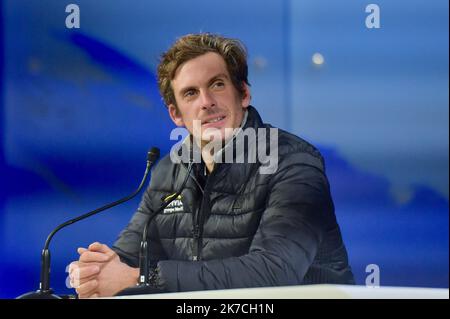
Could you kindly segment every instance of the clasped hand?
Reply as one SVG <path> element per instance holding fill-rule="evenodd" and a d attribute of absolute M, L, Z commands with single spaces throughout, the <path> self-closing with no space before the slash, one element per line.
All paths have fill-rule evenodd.
<path fill-rule="evenodd" d="M 85 248 L 78 248 L 77 252 L 80 256 L 78 260 L 71 263 L 69 267 L 69 274 L 71 286 L 76 289 L 79 298 L 85 298 L 108 297 L 113 296 L 120 291 L 137 283 L 139 272 L 139 268 L 133 268 L 122 262 L 117 254 L 110 248 L 107 245 L 96 242 Z"/>

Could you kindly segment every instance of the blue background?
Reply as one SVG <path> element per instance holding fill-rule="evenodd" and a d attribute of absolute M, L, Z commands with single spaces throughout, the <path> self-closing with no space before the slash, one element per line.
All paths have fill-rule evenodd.
<path fill-rule="evenodd" d="M 265 121 L 301 136 L 319 147 L 325 158 L 338 218 L 358 285 L 365 284 L 367 264 L 378 264 L 382 286 L 448 287 L 448 215 L 449 211 L 448 148 L 448 0 L 376 1 L 381 10 L 381 29 L 368 29 L 365 25 L 367 1 L 284 0 L 280 1 L 210 1 L 203 0 L 181 1 L 77 0 L 81 13 L 81 29 L 67 29 L 65 25 L 67 0 L 13 0 L 0 2 L 0 47 L 0 298 L 10 298 L 37 288 L 39 280 L 40 253 L 47 235 L 58 223 L 126 195 L 137 187 L 144 169 L 146 150 L 155 144 L 166 154 L 175 141 L 168 140 L 172 127 L 157 90 L 155 72 L 160 54 L 179 36 L 192 32 L 209 31 L 241 39 L 248 48 L 252 101 Z M 66 229 L 56 235 L 52 244 L 52 287 L 59 293 L 67 293 L 65 266 L 77 258 L 76 248 L 97 241 L 111 244 L 132 215 L 139 202 L 137 199 Z M 313 65 L 311 58 L 314 53 L 321 53 L 326 61 L 322 66 Z"/>

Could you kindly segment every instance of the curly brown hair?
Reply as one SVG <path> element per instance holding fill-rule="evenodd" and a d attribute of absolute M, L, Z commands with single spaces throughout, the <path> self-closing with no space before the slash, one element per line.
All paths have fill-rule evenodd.
<path fill-rule="evenodd" d="M 215 52 L 222 56 L 225 61 L 232 83 L 242 97 L 245 93 L 244 83 L 250 85 L 247 78 L 248 76 L 247 53 L 245 46 L 239 40 L 225 37 L 216 34 L 206 33 L 200 33 L 198 34 L 189 34 L 182 37 L 177 40 L 168 51 L 162 54 L 160 63 L 157 70 L 158 82 L 160 93 L 166 106 L 172 104 L 176 106 L 176 101 L 171 82 L 174 79 L 177 68 L 187 61 L 209 52 Z"/>

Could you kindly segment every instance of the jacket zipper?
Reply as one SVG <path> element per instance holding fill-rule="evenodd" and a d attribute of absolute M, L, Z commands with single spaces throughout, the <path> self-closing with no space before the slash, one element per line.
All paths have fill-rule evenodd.
<path fill-rule="evenodd" d="M 204 214 L 205 200 L 205 196 L 208 196 L 206 192 L 205 192 L 202 199 L 196 219 L 193 230 L 193 236 L 194 240 L 193 247 L 193 261 L 197 261 L 201 260 L 201 255 L 203 238 Z M 206 190 L 206 186 L 205 189 Z"/>
<path fill-rule="evenodd" d="M 206 182 L 205 187 L 202 191 L 203 195 L 197 215 L 194 222 L 193 231 L 193 254 L 192 261 L 198 261 L 202 260 L 201 253 L 202 253 L 203 231 L 204 222 L 205 208 L 205 204 L 208 199 L 208 206 L 210 206 L 209 201 L 209 193 L 207 190 L 213 176 L 215 169 L 208 178 Z"/>
<path fill-rule="evenodd" d="M 195 261 L 199 260 L 199 255 L 201 247 L 201 242 L 200 238 L 201 234 L 200 223 L 199 219 L 200 220 L 199 216 L 201 213 L 203 205 L 205 190 L 206 186 L 204 190 L 194 175 L 191 172 L 190 177 L 192 178 L 202 194 L 202 200 L 196 214 L 194 214 L 192 222 L 193 227 L 192 232 L 193 237 L 192 256 L 192 260 Z M 182 164 L 182 165 L 187 171 L 187 168 Z"/>

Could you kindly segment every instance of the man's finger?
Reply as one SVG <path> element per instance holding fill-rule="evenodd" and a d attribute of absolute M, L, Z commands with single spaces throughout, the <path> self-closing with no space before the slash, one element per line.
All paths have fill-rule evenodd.
<path fill-rule="evenodd" d="M 90 266 L 80 267 L 76 267 L 72 272 L 70 275 L 72 279 L 73 278 L 79 280 L 80 280 L 97 275 L 100 271 L 100 267 L 96 265 L 92 265 Z"/>
<path fill-rule="evenodd" d="M 79 262 L 77 261 L 73 261 L 75 262 L 71 262 L 69 265 L 69 274 L 71 274 L 75 269 L 79 267 Z"/>
<path fill-rule="evenodd" d="M 87 282 L 92 280 L 96 280 L 98 278 L 98 274 L 88 277 L 86 277 L 82 279 L 80 279 L 77 277 L 70 276 L 70 286 L 73 288 L 77 288 L 83 284 Z"/>
<path fill-rule="evenodd" d="M 78 254 L 80 255 L 87 251 L 88 251 L 88 249 L 81 247 L 80 246 L 77 250 Z"/>
<path fill-rule="evenodd" d="M 111 257 L 115 255 L 115 252 L 110 248 L 107 245 L 99 243 L 100 242 L 96 242 L 94 243 L 93 243 L 88 247 L 89 251 L 100 252 L 106 254 Z"/>
<path fill-rule="evenodd" d="M 110 258 L 111 257 L 106 254 L 98 252 L 86 251 L 80 256 L 79 261 L 84 263 L 95 262 L 105 262 L 109 261 Z"/>
<path fill-rule="evenodd" d="M 98 281 L 94 279 L 95 280 L 92 280 L 80 285 L 76 290 L 80 298 L 86 298 L 90 296 L 95 293 L 96 288 L 97 290 L 98 285 Z"/>

